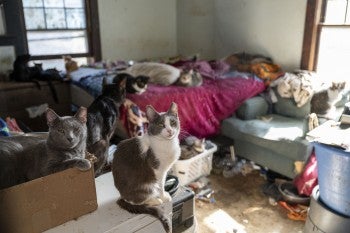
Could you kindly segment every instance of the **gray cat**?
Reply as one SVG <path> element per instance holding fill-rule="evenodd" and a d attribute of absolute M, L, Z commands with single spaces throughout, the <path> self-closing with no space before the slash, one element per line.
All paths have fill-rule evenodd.
<path fill-rule="evenodd" d="M 346 82 L 332 82 L 331 86 L 315 93 L 314 94 L 311 100 L 311 112 L 316 114 L 320 117 L 324 117 L 330 119 L 334 119 L 336 114 L 335 109 L 335 105 L 343 96 L 344 91 Z"/>
<path fill-rule="evenodd" d="M 0 137 L 0 189 L 6 188 L 15 185 L 57 172 L 74 167 L 84 171 L 90 169 L 91 163 L 85 158 L 86 138 L 87 134 L 86 123 L 87 112 L 86 108 L 81 107 L 74 116 L 68 116 L 60 117 L 51 109 L 46 110 L 46 117 L 49 128 L 49 132 L 47 140 L 38 137 L 32 136 Z"/>
<path fill-rule="evenodd" d="M 120 142 L 115 153 L 112 168 L 115 185 L 120 194 L 120 198 L 117 202 L 120 207 L 132 213 L 143 213 L 152 215 L 158 218 L 162 223 L 166 232 L 171 232 L 171 222 L 167 217 L 159 205 L 171 200 L 170 195 L 164 189 L 165 181 L 167 173 L 180 155 L 180 149 L 178 136 L 180 131 L 180 124 L 178 116 L 177 105 L 173 102 L 167 112 L 159 113 L 151 106 L 147 106 L 146 110 L 146 114 L 149 120 L 148 133 L 142 136 L 131 138 Z"/>

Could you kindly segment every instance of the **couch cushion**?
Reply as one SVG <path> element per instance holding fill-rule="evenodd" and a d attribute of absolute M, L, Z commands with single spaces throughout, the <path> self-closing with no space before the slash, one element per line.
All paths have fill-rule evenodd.
<path fill-rule="evenodd" d="M 267 102 L 263 98 L 259 96 L 255 96 L 246 100 L 237 110 L 236 113 L 237 117 L 244 120 L 250 120 L 266 114 L 268 110 L 268 106 Z"/>
<path fill-rule="evenodd" d="M 259 146 L 267 148 L 276 152 L 277 153 L 295 160 L 304 160 L 309 152 L 309 143 L 304 138 L 307 125 L 305 119 L 299 119 L 286 117 L 274 114 L 268 116 L 273 118 L 269 121 L 265 121 L 257 119 L 249 120 L 243 120 L 233 117 L 223 120 L 221 127 L 221 133 L 226 136 L 235 139 L 244 140 Z"/>
<path fill-rule="evenodd" d="M 293 98 L 284 98 L 279 95 L 277 91 L 276 92 L 277 102 L 275 103 L 273 108 L 275 113 L 284 116 L 295 118 L 304 118 L 310 114 L 311 109 L 311 105 L 310 101 L 309 101 L 301 107 L 297 107 L 295 102 Z"/>

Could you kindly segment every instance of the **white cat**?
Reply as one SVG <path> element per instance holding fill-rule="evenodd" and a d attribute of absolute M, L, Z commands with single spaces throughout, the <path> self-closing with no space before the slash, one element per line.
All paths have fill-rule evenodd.
<path fill-rule="evenodd" d="M 140 62 L 142 63 L 137 63 L 128 68 L 125 72 L 135 77 L 143 75 L 143 76 L 147 76 L 150 77 L 149 82 L 150 83 L 158 84 L 161 85 L 168 86 L 176 82 L 181 75 L 182 71 L 179 69 L 170 65 L 161 63 L 151 62 Z"/>

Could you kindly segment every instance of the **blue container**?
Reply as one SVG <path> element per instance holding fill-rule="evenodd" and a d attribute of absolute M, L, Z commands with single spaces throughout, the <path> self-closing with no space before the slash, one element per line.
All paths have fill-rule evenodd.
<path fill-rule="evenodd" d="M 345 216 L 350 217 L 350 153 L 340 149 L 330 146 L 318 143 L 314 143 L 317 161 L 318 173 L 318 178 L 320 197 L 321 201 L 327 206 L 331 209 Z"/>

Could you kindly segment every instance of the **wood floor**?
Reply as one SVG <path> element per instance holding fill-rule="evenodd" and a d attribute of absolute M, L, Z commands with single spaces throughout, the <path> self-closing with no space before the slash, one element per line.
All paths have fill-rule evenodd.
<path fill-rule="evenodd" d="M 305 222 L 299 221 L 294 221 L 287 218 L 287 211 L 278 205 L 274 206 L 269 203 L 269 199 L 262 191 L 262 185 L 266 182 L 264 178 L 260 176 L 258 170 L 245 176 L 241 175 L 237 175 L 233 177 L 226 178 L 221 175 L 209 175 L 211 186 L 215 193 L 212 195 L 215 199 L 215 203 L 209 203 L 202 201 L 196 200 L 195 205 L 195 213 L 197 221 L 197 233 L 213 233 L 211 232 L 225 233 L 302 233 Z"/>

